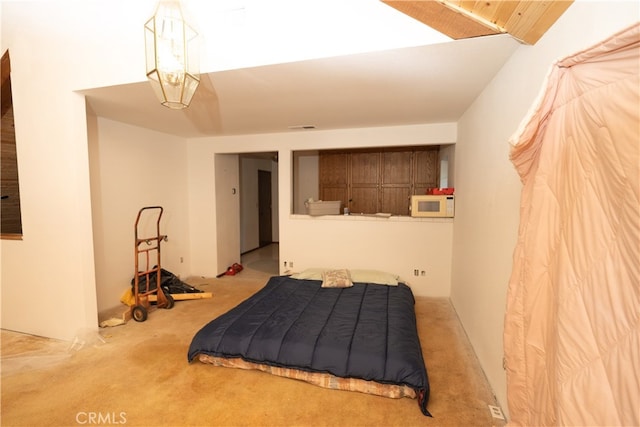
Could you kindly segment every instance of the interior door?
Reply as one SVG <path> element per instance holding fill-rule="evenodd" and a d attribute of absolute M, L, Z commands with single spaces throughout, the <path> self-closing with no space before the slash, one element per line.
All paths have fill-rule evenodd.
<path fill-rule="evenodd" d="M 271 171 L 258 170 L 258 198 L 259 246 L 262 247 L 270 244 L 273 242 L 272 233 L 272 203 L 271 180 Z"/>

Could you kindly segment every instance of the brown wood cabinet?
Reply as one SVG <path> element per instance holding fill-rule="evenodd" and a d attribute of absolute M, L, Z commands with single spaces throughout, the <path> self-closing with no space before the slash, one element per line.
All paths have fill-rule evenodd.
<path fill-rule="evenodd" d="M 371 214 L 381 212 L 397 215 L 409 215 L 410 196 L 414 194 L 424 194 L 427 188 L 438 186 L 438 158 L 439 146 L 427 146 L 425 147 L 398 147 L 378 149 L 361 149 L 321 151 L 319 155 L 319 193 L 321 200 L 341 200 L 344 207 L 348 207 L 351 212 Z"/>
<path fill-rule="evenodd" d="M 342 200 L 344 206 L 349 197 L 348 188 L 348 164 L 349 158 L 348 153 L 340 152 L 322 152 L 319 157 L 319 164 L 320 200 Z"/>
<path fill-rule="evenodd" d="M 9 51 L 6 51 L 1 58 L 1 98 L 0 107 L 1 117 L 0 170 L 0 239 L 22 239 L 22 230 L 20 200 L 15 129 L 11 87 Z"/>

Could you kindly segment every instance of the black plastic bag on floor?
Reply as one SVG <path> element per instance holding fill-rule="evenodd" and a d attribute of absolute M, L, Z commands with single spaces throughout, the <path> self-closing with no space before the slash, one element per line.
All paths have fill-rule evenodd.
<path fill-rule="evenodd" d="M 171 294 L 197 293 L 204 292 L 182 281 L 174 274 L 164 269 L 161 269 L 160 280 L 160 285 L 163 291 L 163 292 Z M 138 285 L 139 293 L 143 293 L 147 292 L 147 275 L 140 275 Z M 157 285 L 157 272 L 149 273 L 150 290 L 156 289 Z M 135 276 L 131 282 L 133 292 L 135 293 Z"/>

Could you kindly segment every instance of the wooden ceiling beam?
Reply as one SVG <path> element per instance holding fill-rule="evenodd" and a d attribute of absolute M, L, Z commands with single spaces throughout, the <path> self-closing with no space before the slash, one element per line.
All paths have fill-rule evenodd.
<path fill-rule="evenodd" d="M 534 0 L 520 1 L 488 0 L 481 1 L 467 0 L 394 0 L 382 1 L 386 4 L 454 39 L 474 37 L 504 33 L 508 33 L 513 37 L 526 44 L 535 44 L 540 38 L 574 1 L 572 0 L 558 0 L 552 1 Z"/>
<path fill-rule="evenodd" d="M 383 0 L 384 3 L 409 16 L 454 39 L 460 39 L 490 35 L 499 34 L 500 31 L 477 21 L 468 16 L 463 15 L 458 11 L 453 8 L 445 6 L 443 2 L 437 1 L 425 1 Z"/>
<path fill-rule="evenodd" d="M 542 36 L 568 8 L 572 4 L 573 0 L 569 1 L 519 1 L 518 5 L 507 21 L 504 25 L 514 37 L 528 44 L 534 45 Z"/>

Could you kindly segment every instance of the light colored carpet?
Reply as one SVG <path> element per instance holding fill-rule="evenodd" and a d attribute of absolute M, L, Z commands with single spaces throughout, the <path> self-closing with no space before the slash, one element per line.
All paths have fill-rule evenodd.
<path fill-rule="evenodd" d="M 487 405 L 497 405 L 448 299 L 416 297 L 416 309 L 420 337 L 431 385 L 431 397 L 428 407 L 434 418 L 423 417 L 414 399 L 391 399 L 358 393 L 323 389 L 300 381 L 277 377 L 262 372 L 209 366 L 198 362 L 187 363 L 187 349 L 194 334 L 209 321 L 248 297 L 266 283 L 269 274 L 245 268 L 240 274 L 213 279 L 190 278 L 187 282 L 213 294 L 211 299 L 178 301 L 172 310 L 152 310 L 147 321 L 142 323 L 131 321 L 124 325 L 100 330 L 98 334 L 80 330 L 73 350 L 67 343 L 2 330 L 1 422 L 3 426 L 66 426 L 79 425 L 176 426 L 189 425 L 300 426 L 329 425 L 370 426 L 374 425 L 473 426 L 505 425 L 503 421 L 492 418 Z"/>

